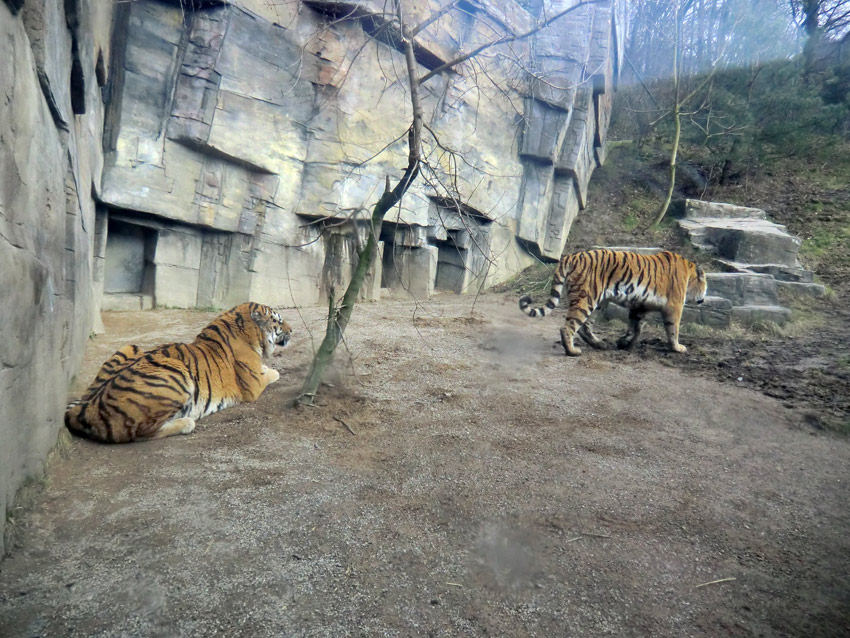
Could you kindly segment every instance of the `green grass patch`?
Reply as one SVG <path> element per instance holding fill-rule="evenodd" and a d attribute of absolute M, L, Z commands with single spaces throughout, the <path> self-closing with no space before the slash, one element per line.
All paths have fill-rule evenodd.
<path fill-rule="evenodd" d="M 519 295 L 526 294 L 535 297 L 546 294 L 550 291 L 555 264 L 549 264 L 540 262 L 525 269 L 513 277 L 502 283 L 493 287 L 493 292 L 511 292 Z"/>
<path fill-rule="evenodd" d="M 850 242 L 850 226 L 842 226 L 824 225 L 813 229 L 810 236 L 803 241 L 800 251 L 801 256 L 812 258 L 821 258 L 834 251 L 835 248 L 846 248 L 848 242 Z"/>

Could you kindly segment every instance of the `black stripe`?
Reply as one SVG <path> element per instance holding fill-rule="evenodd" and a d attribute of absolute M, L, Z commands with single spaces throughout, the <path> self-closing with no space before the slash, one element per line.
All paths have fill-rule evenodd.
<path fill-rule="evenodd" d="M 148 391 L 142 390 L 133 386 L 119 384 L 116 379 L 116 382 L 112 384 L 112 387 L 118 390 L 135 394 L 151 399 L 155 399 L 161 397 L 161 394 Z"/>
<path fill-rule="evenodd" d="M 185 394 L 189 394 L 188 387 L 184 384 L 185 376 L 185 372 L 182 371 L 167 364 L 152 361 L 149 363 L 170 371 L 176 376 L 172 377 L 169 377 L 173 383 L 177 385 Z"/>
<path fill-rule="evenodd" d="M 209 374 L 205 370 L 204 375 L 206 382 L 207 387 L 206 388 L 207 392 L 206 393 L 206 401 L 203 414 L 207 414 L 212 398 L 212 390 L 210 382 Z"/>

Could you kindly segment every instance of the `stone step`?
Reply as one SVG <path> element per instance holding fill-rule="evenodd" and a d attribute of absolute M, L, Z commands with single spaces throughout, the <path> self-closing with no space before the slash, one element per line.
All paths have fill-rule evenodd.
<path fill-rule="evenodd" d="M 733 308 L 730 300 L 720 297 L 707 296 L 703 304 L 697 305 L 687 304 L 683 310 L 681 323 L 694 323 L 719 328 L 725 328 L 730 324 Z M 608 303 L 602 310 L 604 317 L 609 320 L 614 319 L 627 322 L 629 314 L 628 309 L 613 303 Z M 660 324 L 662 321 L 660 312 L 651 312 L 646 315 L 646 321 Z"/>
<path fill-rule="evenodd" d="M 778 305 L 777 286 L 776 281 L 771 275 L 751 273 L 707 273 L 707 294 L 729 299 L 733 306 L 756 305 Z"/>
<path fill-rule="evenodd" d="M 750 264 L 720 259 L 716 260 L 730 272 L 755 273 L 770 274 L 778 281 L 809 283 L 813 282 L 813 273 L 801 267 L 793 267 L 780 264 Z"/>
<path fill-rule="evenodd" d="M 794 296 L 803 295 L 818 298 L 826 296 L 827 291 L 825 286 L 814 283 L 776 280 L 777 288 L 780 293 L 786 293 Z"/>
<path fill-rule="evenodd" d="M 153 307 L 153 299 L 152 295 L 136 293 L 105 293 L 103 296 L 102 309 L 105 311 L 128 311 L 151 310 Z"/>
<path fill-rule="evenodd" d="M 733 319 L 742 323 L 747 324 L 764 321 L 769 321 L 781 325 L 790 320 L 791 316 L 791 309 L 777 305 L 743 305 L 741 306 L 734 306 L 731 311 Z"/>
<path fill-rule="evenodd" d="M 637 247 L 615 246 L 600 246 L 596 245 L 591 247 L 594 249 L 605 249 L 615 251 L 631 252 L 643 255 L 653 255 L 662 252 L 664 249 L 660 247 Z"/>
<path fill-rule="evenodd" d="M 764 210 L 751 207 L 745 207 L 726 203 L 714 202 L 707 202 L 699 200 L 689 199 L 685 199 L 685 218 L 743 218 L 766 219 L 766 214 Z"/>
<path fill-rule="evenodd" d="M 784 226 L 760 219 L 740 218 L 689 218 L 678 221 L 679 226 L 688 233 L 689 237 L 694 245 L 702 249 L 707 249 L 722 259 L 742 263 L 765 264 L 776 264 L 798 268 L 797 255 L 802 241 L 788 234 Z"/>

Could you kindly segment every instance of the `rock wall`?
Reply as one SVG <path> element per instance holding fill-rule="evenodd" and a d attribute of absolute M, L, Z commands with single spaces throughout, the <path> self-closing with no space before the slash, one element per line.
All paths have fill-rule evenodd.
<path fill-rule="evenodd" d="M 8 0 L 0 3 L 0 127 L 0 288 L 5 296 L 0 311 L 0 511 L 6 513 L 20 484 L 41 475 L 46 454 L 53 446 L 62 421 L 68 383 L 77 370 L 92 323 L 96 302 L 92 282 L 92 251 L 95 229 L 95 197 L 100 189 L 103 113 L 100 85 L 109 66 L 111 3 L 80 0 Z M 6 516 L 0 519 L 0 528 L 4 528 Z"/>
<path fill-rule="evenodd" d="M 328 287 L 346 285 L 368 212 L 383 190 L 386 177 L 397 178 L 406 164 L 406 131 L 412 118 L 400 41 L 380 2 L 307 1 L 302 4 L 255 1 L 198 3 L 188 12 L 175 3 L 140 0 L 119 7 L 115 63 L 111 71 L 102 199 L 110 217 L 150 229 L 143 263 L 137 265 L 145 283 L 130 293 L 106 287 L 105 307 L 226 306 L 248 298 L 276 305 L 315 304 L 324 300 Z M 387 214 L 382 238 L 382 258 L 365 297 L 376 298 L 383 289 L 423 298 L 440 288 L 463 292 L 503 280 L 537 256 L 558 259 L 576 212 L 585 206 L 589 175 L 602 161 L 612 93 L 621 62 L 620 33 L 625 32 L 626 1 L 610 1 L 582 7 L 533 36 L 502 45 L 451 72 L 439 73 L 422 85 L 428 166 L 398 209 Z M 541 3 L 465 2 L 423 31 L 416 41 L 420 75 L 502 35 L 526 33 L 540 17 Z M 446 2 L 404 2 L 406 22 L 414 26 Z M 577 0 L 547 2 L 547 16 L 577 4 Z M 105 266 L 111 269 L 108 233 Z"/>
<path fill-rule="evenodd" d="M 412 119 L 400 36 L 382 1 L 154 0 L 2 0 L 0 8 L 0 284 L 9 296 L 0 313 L 0 510 L 7 510 L 19 485 L 38 475 L 60 428 L 68 383 L 77 369 L 87 335 L 98 329 L 100 308 L 226 307 L 249 298 L 274 305 L 322 304 L 330 288 L 347 285 L 370 212 L 387 179 L 398 179 L 407 161 L 406 132 Z M 602 162 L 612 94 L 620 68 L 627 0 L 610 0 L 580 8 L 540 32 L 491 48 L 471 61 L 433 76 L 420 87 L 426 122 L 426 167 L 399 207 L 387 214 L 364 298 L 390 293 L 425 298 L 438 289 L 468 292 L 505 279 L 538 257 L 557 259 L 576 214 L 585 204 L 590 172 Z M 418 35 L 416 51 L 420 76 L 497 38 L 527 33 L 538 21 L 579 3 L 571 0 L 537 0 L 463 0 Z M 446 0 L 402 0 L 406 23 L 415 26 L 446 4 Z"/>

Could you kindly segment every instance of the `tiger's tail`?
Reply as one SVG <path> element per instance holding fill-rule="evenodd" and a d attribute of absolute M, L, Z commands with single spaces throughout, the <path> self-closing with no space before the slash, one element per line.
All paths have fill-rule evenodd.
<path fill-rule="evenodd" d="M 85 413 L 88 406 L 88 401 L 77 400 L 69 403 L 66 407 L 64 418 L 65 425 L 70 430 L 81 436 L 88 438 L 94 438 L 94 429 L 87 419 Z"/>
<path fill-rule="evenodd" d="M 531 317 L 545 316 L 553 311 L 560 303 L 566 278 L 569 273 L 569 265 L 566 259 L 563 259 L 555 271 L 553 277 L 553 284 L 551 289 L 549 298 L 545 305 L 537 308 L 533 307 L 533 299 L 528 295 L 523 295 L 519 300 L 519 307 L 521 311 Z"/>

